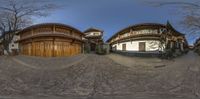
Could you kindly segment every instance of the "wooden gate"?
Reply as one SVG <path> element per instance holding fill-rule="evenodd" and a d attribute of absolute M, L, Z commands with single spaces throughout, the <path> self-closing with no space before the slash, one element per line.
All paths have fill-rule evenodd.
<path fill-rule="evenodd" d="M 64 46 L 63 48 L 64 43 L 62 42 L 54 42 L 54 56 L 64 56 Z"/>
<path fill-rule="evenodd" d="M 42 56 L 49 57 L 53 57 L 53 42 L 51 41 L 45 41 L 44 45 L 45 43 L 44 48 L 44 55 Z"/>
<path fill-rule="evenodd" d="M 31 55 L 32 51 L 31 50 L 31 44 L 29 43 L 25 43 L 27 44 L 23 44 L 23 46 L 21 50 L 22 50 L 22 54 L 27 55 Z"/>
<path fill-rule="evenodd" d="M 63 43 L 63 56 L 70 56 L 70 47 L 68 42 L 64 42 L 66 43 Z"/>
<path fill-rule="evenodd" d="M 35 56 L 50 57 L 54 57 L 67 56 L 71 56 L 76 55 L 81 53 L 81 44 L 75 43 L 71 44 L 70 42 L 62 41 L 64 42 L 60 41 L 36 41 L 38 42 L 26 43 L 28 44 L 23 44 L 22 49 L 21 47 L 22 54 L 31 56 Z"/>

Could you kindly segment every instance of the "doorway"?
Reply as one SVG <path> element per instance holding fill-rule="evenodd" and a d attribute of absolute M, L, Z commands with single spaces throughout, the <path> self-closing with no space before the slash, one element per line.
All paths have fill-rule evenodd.
<path fill-rule="evenodd" d="M 144 42 L 139 42 L 139 51 L 141 52 L 145 52 L 146 50 L 145 51 L 146 45 L 146 43 Z"/>
<path fill-rule="evenodd" d="M 126 44 L 122 44 L 122 51 L 126 51 Z"/>

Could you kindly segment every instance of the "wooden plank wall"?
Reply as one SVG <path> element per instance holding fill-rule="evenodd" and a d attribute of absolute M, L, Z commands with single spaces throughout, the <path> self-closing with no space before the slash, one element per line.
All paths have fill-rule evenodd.
<path fill-rule="evenodd" d="M 27 43 L 23 44 L 21 50 L 22 54 L 25 55 L 34 56 L 51 57 L 56 57 L 67 56 L 71 56 L 76 55 L 81 53 L 81 46 L 82 48 L 81 44 L 77 43 L 73 43 L 61 41 L 54 41 L 56 42 L 50 41 L 35 41 L 37 42 Z"/>
<path fill-rule="evenodd" d="M 20 38 L 24 40 L 19 43 L 20 45 L 20 50 L 21 54 L 26 55 L 33 56 L 50 57 L 67 56 L 71 56 L 76 55 L 81 53 L 82 47 L 82 43 L 78 41 L 81 40 L 82 40 L 82 36 L 83 36 L 81 32 L 74 29 L 70 27 L 64 25 L 52 24 L 42 24 L 44 25 L 40 25 L 33 27 L 29 28 L 31 29 L 26 29 L 21 33 L 20 34 Z M 55 34 L 64 34 L 68 36 L 70 36 L 70 38 L 64 37 L 59 37 Z M 71 39 L 73 38 L 80 39 L 76 41 L 75 39 Z M 48 34 L 51 36 L 42 36 Z M 42 35 L 40 38 L 40 34 Z"/>

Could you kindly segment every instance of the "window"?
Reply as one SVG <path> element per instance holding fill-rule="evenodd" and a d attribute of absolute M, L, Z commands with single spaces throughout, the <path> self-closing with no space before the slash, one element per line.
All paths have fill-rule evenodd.
<path fill-rule="evenodd" d="M 122 44 L 122 51 L 126 51 L 126 44 Z"/>
<path fill-rule="evenodd" d="M 163 28 L 161 28 L 160 31 L 162 33 L 167 30 Z"/>
<path fill-rule="evenodd" d="M 93 33 L 93 35 L 97 36 L 98 35 L 100 34 L 98 33 Z"/>

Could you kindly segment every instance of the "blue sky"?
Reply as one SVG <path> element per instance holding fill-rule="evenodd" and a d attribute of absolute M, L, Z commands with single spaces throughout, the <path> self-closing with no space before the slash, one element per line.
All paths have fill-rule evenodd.
<path fill-rule="evenodd" d="M 42 18 L 38 18 L 34 19 L 34 24 L 47 22 L 51 22 L 62 23 L 70 25 L 82 31 L 86 30 L 87 28 L 94 27 L 104 30 L 104 40 L 106 40 L 118 31 L 130 25 L 141 23 L 160 23 L 164 24 L 169 20 L 174 27 L 179 31 L 183 33 L 185 33 L 185 31 L 181 26 L 179 23 L 182 18 L 181 14 L 176 14 L 181 10 L 174 7 L 164 6 L 166 7 L 154 7 L 149 4 L 151 1 L 153 2 L 158 1 L 162 1 L 163 0 L 58 0 L 53 2 L 59 5 L 63 5 L 61 6 L 63 7 L 53 12 L 50 16 Z M 194 38 L 188 37 L 189 42 L 192 43 L 194 42 Z M 197 0 L 195 0 L 180 0 L 178 1 L 193 2 Z M 175 0 L 170 0 L 173 1 Z"/>

